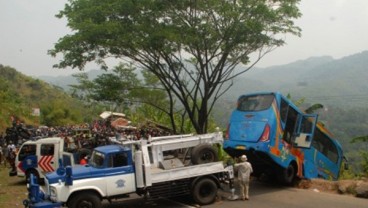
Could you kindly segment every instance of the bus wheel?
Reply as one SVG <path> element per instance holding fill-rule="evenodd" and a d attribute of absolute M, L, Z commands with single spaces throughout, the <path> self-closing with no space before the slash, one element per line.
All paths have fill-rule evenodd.
<path fill-rule="evenodd" d="M 216 150 L 211 145 L 207 144 L 200 144 L 192 149 L 191 160 L 193 164 L 202 164 L 207 163 L 214 162 L 218 161 L 218 156 Z"/>
<path fill-rule="evenodd" d="M 293 164 L 289 164 L 289 166 L 287 168 L 283 169 L 282 170 L 280 174 L 279 173 L 280 178 L 280 182 L 286 185 L 292 185 L 293 182 L 295 178 L 296 173 L 296 169 L 294 165 Z"/>
<path fill-rule="evenodd" d="M 198 204 L 203 205 L 207 205 L 212 203 L 216 200 L 218 188 L 216 182 L 215 184 L 214 180 L 207 178 L 203 178 L 194 184 L 194 186 L 192 190 L 192 196 L 193 198 Z"/>

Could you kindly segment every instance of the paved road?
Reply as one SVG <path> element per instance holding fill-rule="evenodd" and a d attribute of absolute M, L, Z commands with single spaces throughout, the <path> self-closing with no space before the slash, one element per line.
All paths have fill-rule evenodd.
<path fill-rule="evenodd" d="M 283 187 L 261 183 L 256 181 L 251 183 L 250 194 L 250 201 L 230 201 L 227 199 L 230 194 L 229 192 L 220 192 L 219 195 L 221 199 L 210 205 L 202 206 L 204 208 L 225 208 L 223 207 L 240 208 L 248 207 L 257 208 L 283 208 L 287 207 L 310 208 L 326 208 L 330 207 L 339 208 L 368 208 L 368 199 L 363 199 L 345 195 L 341 195 L 319 192 L 312 190 L 307 190 Z M 116 201 L 109 205 L 105 203 L 105 208 L 116 208 L 120 207 L 129 208 L 136 208 L 140 207 L 149 208 L 189 208 L 200 207 L 187 197 L 171 200 L 163 199 L 155 201 L 138 198 L 134 198 L 122 201 Z"/>
<path fill-rule="evenodd" d="M 255 208 L 283 208 L 287 207 L 310 208 L 326 208 L 330 207 L 339 208 L 368 208 L 368 199 L 363 199 L 350 196 L 319 192 L 312 190 L 308 190 L 282 187 L 256 182 L 252 182 L 250 190 L 250 201 L 229 201 L 225 198 L 222 200 L 211 205 L 202 206 L 208 208 L 221 208 L 225 207 L 238 208 L 250 207 Z"/>
<path fill-rule="evenodd" d="M 145 200 L 141 198 L 136 198 L 138 199 L 134 199 L 122 200 L 114 201 L 110 204 L 106 203 L 104 203 L 104 208 L 122 208 L 120 207 L 129 208 L 191 208 L 196 206 L 194 206 L 189 204 L 167 199 L 151 200 Z"/>

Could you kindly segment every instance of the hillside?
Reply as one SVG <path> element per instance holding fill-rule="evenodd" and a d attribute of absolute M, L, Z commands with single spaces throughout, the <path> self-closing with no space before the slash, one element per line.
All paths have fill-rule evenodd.
<path fill-rule="evenodd" d="M 0 65 L 0 132 L 4 132 L 7 127 L 11 126 L 10 116 L 14 116 L 18 118 L 26 124 L 31 125 L 39 125 L 42 120 L 42 125 L 61 125 L 77 123 L 81 123 L 86 115 L 81 116 L 84 108 L 83 104 L 66 93 L 59 87 L 47 83 L 39 79 L 35 79 L 24 75 L 16 71 L 16 69 L 6 66 Z M 32 109 L 36 108 L 40 109 L 40 116 L 32 115 Z"/>

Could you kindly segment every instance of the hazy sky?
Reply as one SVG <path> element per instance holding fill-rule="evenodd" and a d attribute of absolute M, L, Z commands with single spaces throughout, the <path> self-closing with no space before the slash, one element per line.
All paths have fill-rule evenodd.
<path fill-rule="evenodd" d="M 368 49 L 368 0 L 301 0 L 300 9 L 303 14 L 301 18 L 295 21 L 296 25 L 302 28 L 302 37 L 287 36 L 286 39 L 287 44 L 277 49 L 265 57 L 257 66 L 262 67 L 266 66 L 286 64 L 294 61 L 308 58 L 314 56 L 321 56 L 328 55 L 337 59 L 346 56 L 361 52 Z M 49 75 L 63 75 L 76 73 L 78 69 L 53 69 L 52 65 L 58 63 L 57 59 L 47 55 L 47 50 L 52 49 L 59 38 L 71 32 L 66 26 L 66 20 L 60 20 L 54 16 L 65 7 L 66 0 L 0 0 L 0 64 L 12 67 L 24 74 L 32 76 Z"/>

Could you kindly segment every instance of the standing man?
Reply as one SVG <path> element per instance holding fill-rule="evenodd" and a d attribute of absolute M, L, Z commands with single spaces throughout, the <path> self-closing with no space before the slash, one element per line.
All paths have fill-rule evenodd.
<path fill-rule="evenodd" d="M 240 158 L 240 162 L 236 164 L 235 165 L 235 170 L 237 171 L 238 175 L 238 180 L 239 182 L 242 199 L 243 200 L 249 200 L 249 189 L 250 175 L 253 171 L 252 166 L 248 161 L 247 163 L 247 157 L 246 155 L 242 155 Z"/>
<path fill-rule="evenodd" d="M 9 162 L 11 167 L 11 172 L 16 172 L 15 160 L 16 158 L 16 151 L 17 153 L 15 145 L 10 141 L 10 144 L 8 146 Z"/>

